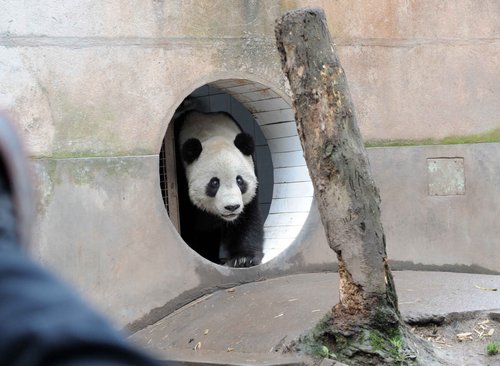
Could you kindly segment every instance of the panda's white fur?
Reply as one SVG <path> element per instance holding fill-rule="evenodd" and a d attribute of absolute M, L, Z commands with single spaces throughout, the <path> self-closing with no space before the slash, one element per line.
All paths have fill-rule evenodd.
<path fill-rule="evenodd" d="M 181 130 L 179 134 L 179 142 L 181 147 L 188 139 L 198 139 L 201 143 L 202 149 L 201 153 L 194 161 L 189 163 L 183 162 L 189 189 L 189 196 L 192 203 L 200 209 L 217 216 L 226 221 L 232 221 L 237 219 L 246 205 L 254 199 L 257 189 L 257 179 L 255 173 L 254 164 L 251 156 L 245 155 L 236 147 L 234 142 L 236 137 L 241 131 L 231 118 L 223 113 L 206 114 L 198 112 L 190 112 L 186 116 Z M 211 197 L 206 194 L 207 185 L 215 176 L 220 183 L 216 196 Z M 239 175 L 246 184 L 246 189 L 243 194 L 236 180 Z"/>

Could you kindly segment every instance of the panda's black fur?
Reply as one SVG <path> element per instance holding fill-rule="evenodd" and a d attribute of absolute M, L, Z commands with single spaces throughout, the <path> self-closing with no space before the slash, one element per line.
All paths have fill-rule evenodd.
<path fill-rule="evenodd" d="M 189 118 L 189 113 L 200 113 L 198 112 L 187 112 L 178 117 L 175 123 L 177 145 L 177 163 L 181 235 L 188 245 L 202 256 L 213 262 L 233 267 L 248 267 L 260 264 L 263 257 L 263 244 L 264 240 L 263 225 L 260 212 L 256 184 L 254 189 L 255 193 L 251 201 L 245 204 L 243 210 L 235 220 L 227 221 L 216 215 L 201 209 L 192 202 L 189 195 L 189 185 L 186 176 L 186 167 L 197 161 L 203 150 L 203 142 L 196 138 L 189 138 L 185 141 L 179 141 L 179 137 L 183 128 L 186 118 Z M 236 151 L 241 154 L 254 159 L 254 152 L 255 148 L 253 138 L 249 135 L 240 131 L 232 142 L 237 149 L 226 152 L 232 154 Z M 206 113 L 207 119 L 222 118 L 230 118 L 236 124 L 230 115 L 223 113 Z M 241 178 L 238 185 L 243 195 L 248 188 L 248 183 Z M 215 196 L 218 190 L 208 187 L 208 181 L 205 194 L 210 197 Z M 254 169 L 253 173 L 256 178 L 256 173 Z"/>

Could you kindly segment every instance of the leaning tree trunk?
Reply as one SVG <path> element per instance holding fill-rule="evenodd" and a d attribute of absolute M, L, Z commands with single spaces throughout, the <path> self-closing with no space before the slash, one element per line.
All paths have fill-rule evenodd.
<path fill-rule="evenodd" d="M 399 347 L 406 337 L 398 309 L 396 292 L 392 276 L 387 262 L 385 238 L 380 217 L 380 198 L 372 176 L 367 155 L 359 130 L 345 75 L 337 57 L 335 47 L 330 37 L 323 11 L 319 9 L 299 9 L 286 14 L 277 22 L 276 36 L 283 69 L 289 81 L 293 97 L 293 104 L 298 130 L 328 243 L 337 255 L 340 280 L 340 301 L 316 329 L 315 337 L 320 344 L 328 347 L 338 356 L 342 354 L 348 358 L 354 354 L 363 355 L 357 364 L 367 364 L 381 362 L 397 363 L 398 357 L 410 358 L 407 347 Z"/>

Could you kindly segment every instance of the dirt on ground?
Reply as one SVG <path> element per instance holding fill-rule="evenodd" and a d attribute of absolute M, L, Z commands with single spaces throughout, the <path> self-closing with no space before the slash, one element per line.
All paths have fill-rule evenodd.
<path fill-rule="evenodd" d="M 415 325 L 411 326 L 412 332 L 423 339 L 431 343 L 437 355 L 447 364 L 455 366 L 500 366 L 500 352 L 490 356 L 487 351 L 487 345 L 496 344 L 500 347 L 500 313 L 478 313 L 476 314 L 449 316 L 446 321 L 439 324 L 431 323 L 423 325 Z"/>

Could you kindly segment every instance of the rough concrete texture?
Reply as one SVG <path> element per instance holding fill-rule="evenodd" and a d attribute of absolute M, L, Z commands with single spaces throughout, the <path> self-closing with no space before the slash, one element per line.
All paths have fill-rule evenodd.
<path fill-rule="evenodd" d="M 0 73 L 0 106 L 14 110 L 26 135 L 29 151 L 34 156 L 93 156 L 136 155 L 157 153 L 168 123 L 176 108 L 189 93 L 206 82 L 231 77 L 236 72 L 240 78 L 253 77 L 271 82 L 279 89 L 283 83 L 273 39 L 264 35 L 271 34 L 275 19 L 280 13 L 280 6 L 272 7 L 240 1 L 234 3 L 208 2 L 150 2 L 126 6 L 118 1 L 101 4 L 75 2 L 65 3 L 32 1 L 31 7 L 27 4 L 21 7 L 15 2 L 8 2 L 0 23 L 4 29 L 0 29 L 0 64 L 4 72 Z M 225 9 L 232 22 L 219 22 L 220 8 Z"/>
<path fill-rule="evenodd" d="M 227 56 L 241 49 L 241 42 L 221 47 L 200 47 L 196 50 L 176 47 L 134 47 L 133 43 L 126 46 L 113 45 L 74 49 L 68 43 L 62 47 L 25 47 L 0 49 L 0 64 L 10 66 L 0 81 L 2 90 L 10 90 L 6 98 L 13 102 L 13 109 L 25 133 L 30 154 L 35 157 L 55 157 L 138 155 L 157 154 L 168 123 L 176 108 L 191 91 L 205 82 L 223 78 L 222 73 L 217 77 L 212 74 L 219 72 L 212 61 L 219 59 L 228 63 L 223 68 L 226 72 L 225 78 L 230 77 L 228 72 L 238 64 L 243 70 L 250 62 L 229 61 Z M 277 74 L 276 70 L 266 66 L 261 69 L 263 76 Z M 261 61 L 272 65 L 271 59 Z"/>
<path fill-rule="evenodd" d="M 224 76 L 224 72 L 265 79 L 279 88 L 285 85 L 274 44 L 273 22 L 284 10 L 305 5 L 322 5 L 327 12 L 330 28 L 337 43 L 342 63 L 347 73 L 364 137 L 368 140 L 440 138 L 444 136 L 481 133 L 498 127 L 499 105 L 495 97 L 500 91 L 498 51 L 500 44 L 497 32 L 500 20 L 498 3 L 494 0 L 478 2 L 470 0 L 451 5 L 437 1 L 376 1 L 367 5 L 362 1 L 280 1 L 270 5 L 261 1 L 149 1 L 127 5 L 120 2 L 51 2 L 32 0 L 20 6 L 16 1 L 3 2 L 0 18 L 0 105 L 16 111 L 27 136 L 31 153 L 36 156 L 67 155 L 137 154 L 157 152 L 160 139 L 176 106 L 203 80 Z M 229 22 L 221 22 L 219 15 L 222 9 Z"/>
<path fill-rule="evenodd" d="M 241 364 L 260 364 L 261 360 L 277 362 L 286 346 L 313 327 L 338 300 L 338 275 L 332 272 L 289 276 L 244 285 L 228 290 L 219 291 L 204 297 L 184 307 L 153 325 L 134 334 L 131 339 L 160 357 L 203 362 L 227 361 L 227 353 L 234 353 L 233 358 Z M 398 293 L 400 308 L 404 318 L 412 322 L 432 319 L 436 320 L 477 311 L 500 311 L 500 305 L 497 292 L 481 290 L 476 287 L 495 288 L 500 287 L 500 276 L 428 272 L 393 272 Z"/>
<path fill-rule="evenodd" d="M 392 260 L 401 261 L 424 265 L 436 265 L 453 264 L 458 265 L 456 270 L 467 270 L 467 266 L 474 266 L 468 270 L 478 270 L 476 266 L 499 273 L 500 254 L 498 248 L 500 233 L 500 186 L 498 182 L 500 175 L 500 166 L 498 162 L 500 143 L 485 144 L 411 147 L 401 148 L 376 148 L 368 149 L 375 180 L 380 190 L 382 201 L 382 218 L 387 239 L 387 252 Z M 428 164 L 428 158 L 463 158 L 465 181 L 464 194 L 450 195 L 430 195 Z M 449 175 L 449 184 L 455 185 L 455 175 Z M 441 185 L 447 180 L 442 177 Z"/>
<path fill-rule="evenodd" d="M 381 45 L 374 47 L 347 46 L 338 48 L 350 83 L 355 105 L 360 118 L 360 127 L 366 140 L 372 141 L 396 139 L 423 139 L 476 134 L 500 127 L 497 117 L 500 113 L 499 104 L 495 102 L 500 91 L 497 69 L 499 69 L 498 52 L 500 41 L 496 43 L 472 42 L 468 45 L 460 46 L 439 43 L 427 45 Z"/>
<path fill-rule="evenodd" d="M 335 259 L 332 251 L 326 245 L 317 245 L 322 234 L 317 213 L 314 209 L 308 220 L 308 226 L 299 236 L 297 243 L 275 260 L 260 266 L 248 269 L 233 269 L 216 265 L 199 256 L 182 241 L 172 225 L 163 206 L 159 185 L 158 155 L 136 157 L 52 159 L 37 159 L 32 163 L 35 180 L 39 193 L 37 222 L 35 228 L 36 237 L 32 246 L 33 255 L 68 279 L 98 307 L 111 317 L 117 324 L 135 329 L 143 327 L 165 316 L 180 306 L 216 288 L 230 287 L 236 284 L 259 280 L 264 277 L 300 272 L 308 268 L 312 270 L 333 268 Z"/>
<path fill-rule="evenodd" d="M 228 4 L 225 0 L 199 1 L 195 0 L 143 1 L 125 4 L 118 0 L 102 2 L 86 1 L 69 1 L 63 5 L 56 1 L 30 0 L 26 8 L 22 8 L 14 1 L 5 2 L 0 20 L 4 30 L 14 35 L 35 35 L 55 37 L 102 37 L 185 38 L 219 38 L 226 37 L 241 38 L 244 31 L 254 31 L 261 35 L 273 35 L 275 16 L 287 8 L 300 6 L 302 1 L 276 1 L 272 4 L 262 1 L 235 0 Z M 224 11 L 225 20 L 230 18 L 231 22 L 221 21 L 221 11 Z"/>
<path fill-rule="evenodd" d="M 246 270 L 233 270 L 208 263 L 182 243 L 167 217 L 160 196 L 157 170 L 157 155 L 138 157 L 57 159 L 37 159 L 33 163 L 39 194 L 37 234 L 33 249 L 36 256 L 70 280 L 121 326 L 136 322 L 133 329 L 152 323 L 187 302 L 218 286 L 229 287 L 238 283 L 307 270 L 334 269 L 335 256 L 327 245 L 315 205 L 304 229 L 293 246 L 277 258 L 264 265 Z M 476 145 L 368 149 L 376 181 L 381 191 L 383 221 L 387 238 L 388 253 L 391 260 L 422 268 L 428 265 L 448 265 L 455 270 L 484 270 L 499 271 L 500 258 L 496 249 L 500 234 L 496 225 L 500 203 L 495 200 L 499 195 L 494 160 L 498 153 L 499 144 L 480 144 Z M 468 181 L 465 196 L 432 197 L 428 195 L 427 157 L 464 156 L 467 176 L 482 176 L 480 181 Z"/>
<path fill-rule="evenodd" d="M 194 267 L 194 261 L 185 246 L 168 246 L 164 238 L 173 235 L 172 227 L 164 224 L 167 220 L 160 195 L 157 174 L 151 174 L 158 163 L 157 156 L 124 159 L 120 158 L 38 160 L 33 163 L 38 188 L 44 195 L 39 198 L 39 213 L 36 230 L 37 236 L 31 252 L 48 266 L 60 272 L 90 298 L 119 324 L 124 325 L 143 316 L 153 308 L 165 305 L 165 298 L 174 298 L 182 292 L 182 286 L 173 286 L 172 282 L 191 288 L 199 285 L 199 280 L 194 274 L 182 269 Z"/>
<path fill-rule="evenodd" d="M 331 31 L 337 44 L 342 64 L 347 74 L 362 133 L 366 140 L 441 138 L 447 136 L 476 134 L 500 127 L 498 119 L 500 105 L 496 102 L 500 89 L 500 82 L 498 50 L 500 46 L 498 31 L 500 24 L 500 7 L 497 0 L 444 2 L 438 0 L 424 1 L 376 1 L 346 0 L 325 3 Z"/>
<path fill-rule="evenodd" d="M 410 139 L 485 132 L 498 126 L 500 73 L 498 61 L 500 8 L 496 0 L 445 2 L 438 0 L 422 1 L 363 0 L 199 1 L 82 1 L 2 0 L 0 7 L 0 109 L 8 109 L 17 117 L 35 168 L 39 201 L 33 253 L 72 281 L 120 325 L 138 327 L 155 321 L 211 289 L 289 273 L 332 268 L 335 258 L 325 243 L 324 234 L 315 207 L 296 243 L 284 254 L 265 265 L 246 270 L 233 270 L 209 264 L 184 245 L 166 217 L 159 191 L 157 153 L 174 110 L 191 91 L 209 82 L 230 78 L 250 79 L 268 86 L 289 102 L 274 39 L 274 22 L 284 11 L 305 5 L 323 5 L 349 81 L 365 139 Z M 424 156 L 391 149 L 369 153 L 375 157 L 374 170 L 382 192 L 384 222 L 388 236 L 389 255 L 395 260 L 433 265 L 474 264 L 498 272 L 497 227 L 498 188 L 492 184 L 499 163 L 483 155 L 465 160 L 466 194 L 461 199 L 441 197 L 431 202 L 424 194 L 421 178 L 410 173 L 423 174 Z M 498 153 L 498 147 L 490 145 L 481 154 Z M 396 159 L 400 151 L 407 160 Z"/>

